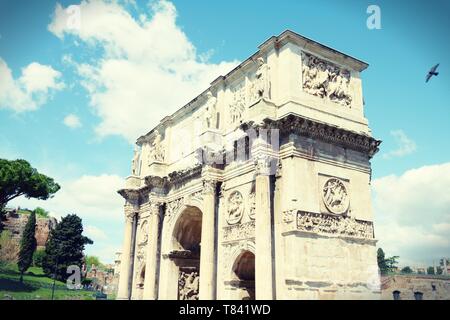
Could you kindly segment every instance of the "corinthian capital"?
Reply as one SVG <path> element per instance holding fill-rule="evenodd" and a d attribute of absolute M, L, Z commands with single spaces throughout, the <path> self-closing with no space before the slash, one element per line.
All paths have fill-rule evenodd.
<path fill-rule="evenodd" d="M 126 223 L 132 223 L 137 213 L 134 211 L 127 211 L 129 212 L 125 212 L 125 219 Z"/>
<path fill-rule="evenodd" d="M 202 193 L 205 194 L 213 194 L 215 193 L 217 181 L 215 180 L 210 179 L 207 179 L 203 180 L 203 188 Z"/>
<path fill-rule="evenodd" d="M 254 160 L 255 166 L 255 170 L 257 175 L 266 175 L 266 176 L 275 174 L 276 170 L 276 159 L 268 155 L 264 155 L 260 154 L 262 155 L 257 155 Z"/>
<path fill-rule="evenodd" d="M 157 202 L 152 202 L 150 205 L 150 214 L 153 215 L 158 215 L 159 217 L 160 213 L 160 208 L 162 204 L 163 203 Z"/>

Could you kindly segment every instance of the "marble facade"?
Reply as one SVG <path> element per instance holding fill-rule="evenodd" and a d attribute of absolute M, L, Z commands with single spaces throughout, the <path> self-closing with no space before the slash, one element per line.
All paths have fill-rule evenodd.
<path fill-rule="evenodd" d="M 373 138 L 363 111 L 363 98 L 360 74 L 368 64 L 290 31 L 285 32 L 262 43 L 257 52 L 227 74 L 214 80 L 209 88 L 137 140 L 131 173 L 124 188 L 118 191 L 125 199 L 125 236 L 121 259 L 118 299 L 178 299 L 182 300 L 211 299 L 379 299 L 380 291 L 370 190 L 371 169 L 370 160 L 378 150 L 380 142 Z"/>

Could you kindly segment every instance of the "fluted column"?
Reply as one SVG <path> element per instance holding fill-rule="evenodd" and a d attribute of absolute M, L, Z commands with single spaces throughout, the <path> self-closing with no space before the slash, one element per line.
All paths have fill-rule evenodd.
<path fill-rule="evenodd" d="M 255 161 L 256 167 L 255 203 L 256 214 L 255 219 L 255 292 L 257 300 L 266 300 L 273 299 L 273 281 L 272 274 L 273 270 L 272 251 L 272 235 L 271 212 L 270 184 L 271 166 L 271 158 L 268 156 L 258 156 Z"/>
<path fill-rule="evenodd" d="M 148 245 L 147 243 L 146 261 L 143 298 L 145 300 L 157 300 L 157 291 L 156 282 L 157 276 L 158 246 L 160 234 L 159 233 L 160 229 L 161 209 L 161 204 L 157 202 L 151 204 L 151 213 L 149 226 Z"/>
<path fill-rule="evenodd" d="M 131 283 L 130 278 L 132 275 L 132 265 L 134 257 L 133 250 L 134 243 L 133 239 L 134 233 L 135 215 L 137 215 L 133 212 L 126 215 L 125 229 L 124 238 L 124 242 L 123 249 L 121 257 L 121 263 L 119 283 L 118 290 L 117 299 L 123 300 L 127 300 L 130 298 L 131 290 Z"/>
<path fill-rule="evenodd" d="M 205 180 L 203 183 L 203 206 L 202 219 L 201 242 L 200 269 L 199 300 L 215 300 L 215 265 L 214 261 L 215 255 L 215 236 L 216 232 L 215 227 L 215 199 L 216 181 L 212 180 Z"/>

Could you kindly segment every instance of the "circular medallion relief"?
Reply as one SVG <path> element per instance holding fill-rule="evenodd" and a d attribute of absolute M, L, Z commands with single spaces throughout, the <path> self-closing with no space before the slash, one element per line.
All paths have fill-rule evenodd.
<path fill-rule="evenodd" d="M 238 223 L 241 219 L 243 215 L 244 207 L 244 203 L 242 194 L 238 191 L 233 191 L 230 195 L 228 199 L 228 211 L 227 220 L 228 224 L 234 224 Z"/>
<path fill-rule="evenodd" d="M 349 205 L 349 196 L 346 188 L 344 184 L 340 179 L 336 178 L 331 178 L 326 181 L 324 185 L 322 194 L 324 203 L 327 209 L 331 212 L 337 214 L 341 214 L 345 213 L 348 209 Z"/>

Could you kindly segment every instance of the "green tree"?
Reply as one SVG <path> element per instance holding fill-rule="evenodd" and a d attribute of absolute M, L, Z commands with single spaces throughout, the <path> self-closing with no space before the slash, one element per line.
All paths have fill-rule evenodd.
<path fill-rule="evenodd" d="M 21 238 L 19 255 L 17 264 L 20 274 L 20 282 L 23 282 L 23 273 L 32 265 L 34 251 L 36 250 L 37 242 L 35 237 L 36 217 L 35 212 L 32 212 L 29 217 Z"/>
<path fill-rule="evenodd" d="M 36 216 L 44 218 L 48 218 L 49 216 L 49 212 L 44 209 L 40 207 L 35 207 L 37 208 L 33 211 L 36 213 Z"/>
<path fill-rule="evenodd" d="M 410 274 L 414 271 L 408 266 L 405 267 L 401 269 L 401 273 Z"/>
<path fill-rule="evenodd" d="M 377 249 L 377 260 L 379 269 L 381 274 L 385 276 L 388 272 L 392 272 L 396 269 L 398 262 L 398 260 L 399 256 L 395 256 L 387 258 L 386 259 L 385 254 L 382 248 Z"/>
<path fill-rule="evenodd" d="M 42 263 L 45 256 L 45 249 L 39 249 L 35 251 L 33 255 L 33 266 L 40 267 L 42 267 Z"/>
<path fill-rule="evenodd" d="M 440 267 L 435 268 L 437 269 L 437 275 L 442 275 L 443 273 L 443 269 L 444 268 Z"/>
<path fill-rule="evenodd" d="M 66 272 L 69 265 L 76 265 L 81 268 L 83 260 L 83 252 L 86 244 L 92 244 L 93 242 L 82 234 L 83 232 L 82 220 L 75 214 L 70 214 L 62 218 L 62 219 L 51 232 L 49 239 L 46 244 L 45 252 L 45 256 L 42 263 L 43 271 L 48 275 L 55 275 L 57 280 L 64 281 L 67 279 L 68 275 Z"/>
<path fill-rule="evenodd" d="M 378 248 L 377 253 L 377 260 L 379 269 L 381 274 L 384 275 L 388 273 L 388 271 L 389 271 L 386 263 L 385 254 L 382 248 Z"/>
<path fill-rule="evenodd" d="M 386 259 L 386 264 L 389 271 L 390 272 L 394 272 L 397 268 L 397 267 L 399 256 L 393 256 Z"/>
<path fill-rule="evenodd" d="M 98 257 L 96 256 L 87 255 L 85 258 L 86 267 L 89 268 L 93 265 L 95 265 L 98 269 L 102 269 L 104 266 L 100 261 Z"/>
<path fill-rule="evenodd" d="M 435 273 L 434 268 L 433 266 L 429 266 L 427 269 L 427 274 L 432 275 L 436 274 Z"/>
<path fill-rule="evenodd" d="M 444 258 L 441 258 L 439 262 L 439 265 L 442 267 L 444 267 Z M 445 265 L 448 266 L 450 265 L 450 260 L 449 258 L 445 258 L 445 263 L 446 261 Z"/>
<path fill-rule="evenodd" d="M 42 200 L 45 200 L 54 195 L 60 188 L 60 187 L 52 178 L 40 173 L 25 160 L 20 159 L 16 160 L 12 160 L 0 159 L 0 223 L 2 219 L 3 221 L 4 211 L 7 203 L 11 200 L 20 196 L 24 196 L 28 198 L 34 198 Z M 1 230 L 1 223 L 0 225 L 0 232 Z"/>

